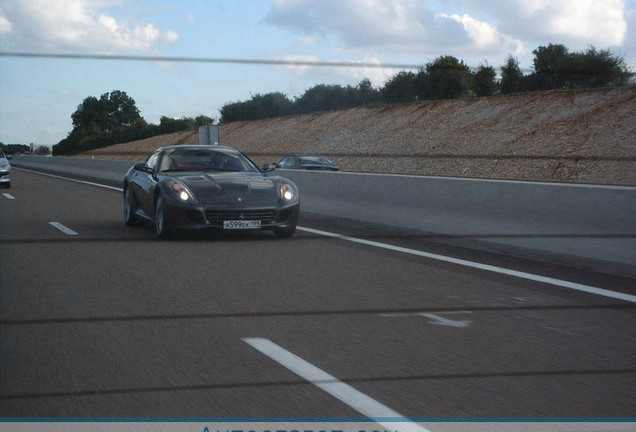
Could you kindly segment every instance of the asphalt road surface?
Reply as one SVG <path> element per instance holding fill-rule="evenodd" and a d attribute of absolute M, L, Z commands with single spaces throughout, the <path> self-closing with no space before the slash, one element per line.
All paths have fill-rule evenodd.
<path fill-rule="evenodd" d="M 12 188 L 0 190 L 0 417 L 344 418 L 387 417 L 624 418 L 636 415 L 636 281 L 462 250 L 411 235 L 304 215 L 299 232 L 292 239 L 278 239 L 270 233 L 157 240 L 150 227 L 128 228 L 123 224 L 121 191 L 15 169 Z M 421 255 L 418 250 L 576 283 L 573 287 L 466 265 Z M 601 289 L 592 293 L 577 289 L 583 286 Z M 347 236 L 343 238 L 324 235 L 322 231 Z"/>

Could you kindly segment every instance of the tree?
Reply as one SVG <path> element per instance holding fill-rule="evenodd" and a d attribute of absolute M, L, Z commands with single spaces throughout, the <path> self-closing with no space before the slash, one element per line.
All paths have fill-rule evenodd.
<path fill-rule="evenodd" d="M 319 84 L 308 90 L 300 97 L 295 100 L 294 105 L 294 112 L 299 113 L 303 113 L 329 111 L 349 108 L 354 106 L 355 94 L 355 90 L 349 86 L 346 88 L 339 85 L 331 85 Z"/>
<path fill-rule="evenodd" d="M 481 65 L 478 69 L 473 76 L 473 90 L 477 96 L 489 96 L 493 95 L 496 91 L 497 87 L 496 78 L 496 73 L 494 67 Z"/>
<path fill-rule="evenodd" d="M 559 71 L 567 88 L 596 87 L 600 87 L 610 85 L 625 85 L 631 76 L 623 58 L 614 55 L 608 50 L 598 50 L 593 46 L 583 52 L 572 53 L 565 58 L 560 65 Z"/>
<path fill-rule="evenodd" d="M 625 63 L 624 59 L 613 54 L 608 50 L 598 50 L 592 46 L 586 51 L 570 53 L 564 45 L 550 44 L 546 47 L 542 45 L 532 52 L 535 56 L 534 63 L 535 73 L 530 76 L 528 81 L 529 89 L 534 90 L 565 88 L 597 87 L 609 85 L 625 85 L 631 75 Z"/>
<path fill-rule="evenodd" d="M 417 96 L 417 76 L 414 72 L 400 71 L 388 80 L 380 92 L 385 102 L 392 103 L 402 103 L 415 101 Z"/>
<path fill-rule="evenodd" d="M 501 93 L 506 94 L 512 93 L 520 91 L 521 84 L 523 77 L 523 75 L 519 67 L 518 60 L 512 56 L 509 56 L 506 61 L 505 65 L 501 67 L 501 76 L 500 89 Z"/>
<path fill-rule="evenodd" d="M 139 110 L 136 106 L 136 102 L 123 91 L 116 90 L 109 93 L 105 93 L 100 97 L 100 101 L 105 105 L 108 117 L 107 130 L 113 130 L 114 128 L 130 126 L 141 118 Z"/>
<path fill-rule="evenodd" d="M 89 96 L 80 104 L 75 112 L 71 116 L 74 129 L 83 129 L 88 127 L 92 123 L 103 128 L 107 122 L 107 114 L 104 106 L 100 101 L 100 100 L 93 96 Z"/>
<path fill-rule="evenodd" d="M 381 100 L 381 95 L 379 90 L 373 88 L 371 81 L 367 77 L 359 83 L 355 89 L 355 106 L 363 106 L 377 103 Z"/>
<path fill-rule="evenodd" d="M 0 150 L 2 150 L 5 154 L 9 155 L 18 153 L 29 152 L 31 148 L 27 145 L 21 144 L 6 144 L 0 143 Z"/>
<path fill-rule="evenodd" d="M 540 46 L 532 52 L 535 56 L 533 62 L 535 71 L 535 75 L 532 79 L 532 86 L 531 90 L 536 90 L 562 88 L 564 84 L 564 80 L 562 74 L 562 67 L 564 62 L 569 55 L 568 50 L 564 45 L 558 44 L 550 44 L 546 47 Z"/>
<path fill-rule="evenodd" d="M 291 112 L 292 106 L 292 101 L 284 94 L 280 92 L 273 92 L 262 95 L 258 94 L 252 97 L 251 104 L 251 115 L 253 119 L 257 119 L 279 117 L 287 115 Z"/>
<path fill-rule="evenodd" d="M 92 96 L 87 97 L 78 107 L 76 111 L 71 116 L 74 128 L 86 129 L 93 125 L 97 126 L 100 130 L 110 132 L 116 128 L 129 126 L 133 124 L 141 118 L 139 111 L 134 100 L 122 91 L 116 90 L 112 92 L 102 94 L 99 99 Z"/>
<path fill-rule="evenodd" d="M 460 97 L 468 93 L 471 87 L 472 77 L 470 70 L 464 62 L 452 56 L 441 56 L 426 66 L 426 89 L 417 93 L 423 98 L 444 99 L 450 99 Z"/>
<path fill-rule="evenodd" d="M 221 115 L 220 123 L 225 123 L 237 121 L 253 120 L 265 118 L 277 117 L 287 115 L 291 113 L 293 104 L 285 94 L 278 92 L 253 95 L 250 100 L 242 102 L 235 102 L 226 104 L 220 109 Z"/>
<path fill-rule="evenodd" d="M 214 118 L 209 117 L 204 115 L 199 115 L 195 119 L 194 118 L 196 127 L 206 126 L 210 126 L 214 124 L 215 121 Z"/>

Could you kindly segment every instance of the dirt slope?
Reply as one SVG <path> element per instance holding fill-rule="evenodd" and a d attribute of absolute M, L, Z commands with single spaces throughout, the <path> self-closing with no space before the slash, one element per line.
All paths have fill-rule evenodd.
<path fill-rule="evenodd" d="M 343 170 L 391 173 L 609 184 L 636 185 L 636 87 L 613 89 L 539 92 L 526 94 L 445 101 L 428 101 L 420 103 L 379 108 L 364 108 L 221 125 L 221 144 L 239 148 L 259 163 L 277 161 L 284 153 L 307 152 L 329 155 Z M 171 144 L 198 143 L 198 132 L 191 131 L 166 135 L 88 152 L 86 156 L 133 160 L 140 160 L 158 147 Z"/>

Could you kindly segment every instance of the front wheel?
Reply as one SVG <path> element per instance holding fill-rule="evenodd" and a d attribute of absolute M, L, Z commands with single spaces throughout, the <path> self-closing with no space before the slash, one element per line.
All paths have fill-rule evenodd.
<path fill-rule="evenodd" d="M 168 226 L 167 222 L 166 211 L 166 207 L 163 197 L 159 196 L 156 201 L 155 208 L 155 230 L 157 234 L 160 239 L 166 239 L 171 237 L 171 231 Z"/>
<path fill-rule="evenodd" d="M 129 188 L 126 188 L 124 192 L 124 220 L 126 225 L 130 227 L 135 227 L 140 226 L 142 222 L 136 214 L 136 207 L 132 193 Z"/>

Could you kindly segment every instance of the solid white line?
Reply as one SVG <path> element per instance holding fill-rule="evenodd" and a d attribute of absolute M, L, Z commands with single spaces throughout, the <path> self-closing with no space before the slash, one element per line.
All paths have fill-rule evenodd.
<path fill-rule="evenodd" d="M 123 192 L 122 188 L 115 187 L 97 183 L 81 180 L 60 176 L 27 169 L 23 168 L 16 168 L 16 169 L 27 172 L 41 175 L 58 179 L 60 179 L 87 185 L 95 186 L 112 190 L 117 190 L 115 191 Z"/>
<path fill-rule="evenodd" d="M 360 392 L 349 385 L 342 382 L 333 376 L 311 364 L 267 339 L 261 338 L 246 338 L 242 340 L 265 355 L 346 404 L 360 413 L 390 430 L 396 430 L 414 432 L 430 432 L 426 428 L 408 420 L 403 416 L 372 398 Z M 398 423 L 387 419 L 401 419 Z"/>
<path fill-rule="evenodd" d="M 8 199 L 11 200 L 15 200 L 15 197 L 10 194 L 6 193 L 3 193 L 3 196 Z"/>
<path fill-rule="evenodd" d="M 78 235 L 78 233 L 58 222 L 49 222 L 50 226 L 51 225 L 62 232 L 70 236 Z"/>
<path fill-rule="evenodd" d="M 450 257 L 407 248 L 366 240 L 298 226 L 298 230 L 360 244 L 413 255 L 482 270 L 552 285 L 588 293 L 621 300 L 633 303 L 636 303 L 636 296 L 628 294 L 571 282 L 524 272 L 504 268 Z"/>

